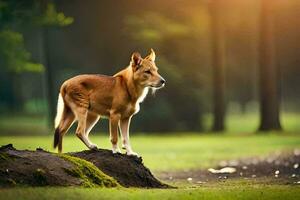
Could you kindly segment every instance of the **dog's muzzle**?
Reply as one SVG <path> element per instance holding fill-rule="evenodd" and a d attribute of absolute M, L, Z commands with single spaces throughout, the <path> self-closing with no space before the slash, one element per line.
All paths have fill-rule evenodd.
<path fill-rule="evenodd" d="M 151 85 L 151 87 L 158 89 L 159 89 L 165 86 L 165 82 L 166 83 L 165 79 L 163 79 L 162 76 L 158 84 L 154 85 Z"/>

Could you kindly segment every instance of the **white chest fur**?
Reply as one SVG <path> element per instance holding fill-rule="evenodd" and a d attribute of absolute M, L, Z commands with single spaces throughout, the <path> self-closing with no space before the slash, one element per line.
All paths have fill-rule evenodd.
<path fill-rule="evenodd" d="M 143 103 L 143 101 L 147 95 L 148 94 L 149 88 L 145 88 L 142 93 L 142 94 L 138 99 L 136 102 L 135 106 L 135 110 L 134 114 L 138 113 L 140 109 L 140 105 L 139 105 L 142 101 Z"/>

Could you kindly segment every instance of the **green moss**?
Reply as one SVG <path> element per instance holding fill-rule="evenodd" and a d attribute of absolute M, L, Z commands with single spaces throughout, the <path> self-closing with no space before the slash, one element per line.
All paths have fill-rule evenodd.
<path fill-rule="evenodd" d="M 16 186 L 17 184 L 13 179 L 9 178 L 8 180 L 7 178 L 7 184 L 12 186 Z"/>
<path fill-rule="evenodd" d="M 35 172 L 33 174 L 35 180 L 38 185 L 48 185 L 47 180 L 46 173 L 43 169 L 37 168 Z"/>
<path fill-rule="evenodd" d="M 0 188 L 3 187 L 12 186 L 16 186 L 17 185 L 16 181 L 11 178 L 1 177 L 0 178 Z"/>
<path fill-rule="evenodd" d="M 7 153 L 1 152 L 0 155 L 0 161 L 8 161 L 12 159 Z"/>
<path fill-rule="evenodd" d="M 117 181 L 113 178 L 105 174 L 95 166 L 91 163 L 85 160 L 75 157 L 67 155 L 58 155 L 62 158 L 70 162 L 74 165 L 74 168 L 70 169 L 65 169 L 67 173 L 71 175 L 79 178 L 83 180 L 82 185 L 82 186 L 87 187 L 115 187 L 120 186 Z"/>

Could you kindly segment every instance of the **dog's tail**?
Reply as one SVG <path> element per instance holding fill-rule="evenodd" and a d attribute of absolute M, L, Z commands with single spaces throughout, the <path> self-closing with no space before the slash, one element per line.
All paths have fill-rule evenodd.
<path fill-rule="evenodd" d="M 53 145 L 54 149 L 56 149 L 59 143 L 60 137 L 60 133 L 58 128 L 55 129 L 54 137 L 54 141 Z"/>
<path fill-rule="evenodd" d="M 59 143 L 61 142 L 60 135 L 59 125 L 62 119 L 65 107 L 63 99 L 61 93 L 60 93 L 58 97 L 57 110 L 57 112 L 54 123 L 55 127 L 54 142 L 53 144 L 54 148 L 59 147 L 59 152 L 61 152 L 61 145 Z"/>
<path fill-rule="evenodd" d="M 61 93 L 59 93 L 57 107 L 57 112 L 54 123 L 56 129 L 57 128 L 58 128 L 60 121 L 61 121 L 64 110 L 64 106 L 65 107 L 63 99 Z"/>

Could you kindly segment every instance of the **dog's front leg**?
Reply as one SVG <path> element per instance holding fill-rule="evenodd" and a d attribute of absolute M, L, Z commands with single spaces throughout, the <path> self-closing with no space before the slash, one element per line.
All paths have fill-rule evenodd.
<path fill-rule="evenodd" d="M 126 119 L 121 119 L 120 122 L 120 128 L 122 136 L 122 148 L 126 149 L 126 153 L 127 155 L 131 155 L 138 156 L 138 154 L 133 151 L 130 144 L 129 137 L 129 130 L 130 122 L 131 118 L 124 118 Z"/>
<path fill-rule="evenodd" d="M 120 119 L 120 115 L 116 114 L 111 114 L 110 117 L 110 138 L 112 145 L 112 152 L 115 153 L 121 153 L 121 152 L 118 146 L 118 126 Z"/>

